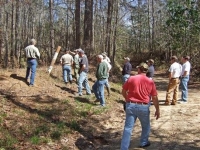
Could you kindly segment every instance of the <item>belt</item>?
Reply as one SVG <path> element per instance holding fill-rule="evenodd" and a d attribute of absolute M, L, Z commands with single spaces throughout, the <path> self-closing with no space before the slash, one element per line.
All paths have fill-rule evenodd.
<path fill-rule="evenodd" d="M 148 105 L 148 103 L 139 102 L 127 101 L 127 103 L 132 103 L 142 105 Z"/>
<path fill-rule="evenodd" d="M 173 79 L 178 79 L 180 77 L 175 77 L 177 78 L 170 78 Z"/>
<path fill-rule="evenodd" d="M 35 59 L 37 58 L 27 58 L 27 60 L 30 60 Z"/>

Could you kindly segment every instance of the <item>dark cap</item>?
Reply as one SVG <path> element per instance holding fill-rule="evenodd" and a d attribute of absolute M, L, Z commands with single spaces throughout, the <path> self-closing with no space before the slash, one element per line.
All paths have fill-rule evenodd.
<path fill-rule="evenodd" d="M 147 70 L 148 69 L 148 65 L 145 63 L 143 62 L 139 64 L 136 68 L 142 68 Z"/>

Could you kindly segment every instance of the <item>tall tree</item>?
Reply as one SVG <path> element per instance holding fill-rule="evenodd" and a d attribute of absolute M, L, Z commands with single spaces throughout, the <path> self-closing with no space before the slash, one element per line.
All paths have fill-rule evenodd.
<path fill-rule="evenodd" d="M 75 13 L 75 20 L 76 34 L 75 38 L 76 44 L 76 48 L 79 48 L 81 44 L 79 43 L 81 42 L 80 39 L 80 0 L 76 0 L 75 4 L 76 8 Z"/>
<path fill-rule="evenodd" d="M 84 39 L 83 43 L 84 47 L 88 54 L 89 56 L 90 54 L 93 49 L 93 44 L 92 46 L 93 42 L 93 0 L 85 0 L 85 8 L 84 23 Z"/>
<path fill-rule="evenodd" d="M 112 28 L 111 30 L 112 26 L 112 21 L 113 7 L 113 0 L 108 0 L 108 5 L 107 18 L 107 22 L 106 33 L 106 37 L 105 46 L 107 53 L 108 51 L 108 56 L 110 56 L 111 41 L 111 36 Z"/>
<path fill-rule="evenodd" d="M 53 56 L 53 53 L 55 49 L 55 45 L 54 42 L 55 44 L 54 38 L 55 40 L 54 35 L 54 29 L 53 16 L 53 12 L 54 0 L 49 0 L 49 5 L 50 19 L 50 42 L 51 46 L 50 51 L 51 56 Z"/>

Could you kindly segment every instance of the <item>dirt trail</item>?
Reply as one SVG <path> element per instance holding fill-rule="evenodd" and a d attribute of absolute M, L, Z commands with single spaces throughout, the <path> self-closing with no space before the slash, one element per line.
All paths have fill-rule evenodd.
<path fill-rule="evenodd" d="M 51 116 L 50 121 L 64 120 L 74 116 L 69 114 L 61 115 L 67 109 L 71 106 L 74 106 L 74 94 L 77 90 L 75 84 L 68 86 L 62 83 L 61 71 L 61 67 L 55 67 L 53 76 L 49 77 L 45 74 L 46 69 L 42 68 L 38 69 L 38 72 L 43 72 L 37 74 L 35 87 L 28 87 L 24 81 L 23 78 L 25 71 L 24 69 L 8 72 L 1 72 L 0 81 L 1 97 L 6 96 L 6 93 L 13 93 L 13 97 L 6 97 L 10 99 L 10 103 L 0 104 L 1 110 L 7 112 L 11 120 L 5 127 L 13 129 L 9 123 L 14 123 L 16 115 L 9 109 L 14 109 L 21 108 L 28 113 L 37 112 L 37 114 L 44 113 L 44 111 L 54 108 L 55 114 L 54 116 Z M 157 75 L 155 80 L 159 95 L 161 117 L 159 120 L 155 120 L 154 115 L 155 110 L 153 104 L 151 107 L 151 132 L 150 136 L 151 146 L 145 149 L 152 150 L 200 150 L 200 130 L 199 126 L 200 122 L 200 100 L 199 93 L 200 85 L 191 84 L 189 87 L 189 104 L 178 104 L 174 106 L 164 106 L 163 103 L 164 103 L 168 79 Z M 112 92 L 110 98 L 106 97 L 107 107 L 105 113 L 96 115 L 92 114 L 85 119 L 80 121 L 82 131 L 71 133 L 69 137 L 62 137 L 61 142 L 66 139 L 66 146 L 71 149 L 76 150 L 118 150 L 120 146 L 120 141 L 121 139 L 125 116 L 122 105 L 122 96 L 119 94 L 120 90 L 120 85 L 116 85 L 111 82 Z M 139 121 L 137 121 L 132 136 L 130 150 L 138 149 L 140 135 L 141 133 L 141 127 Z M 38 149 L 60 149 L 57 142 L 51 145 L 44 145 Z M 94 100 L 94 96 L 91 96 L 87 102 L 85 99 L 79 99 L 82 104 L 90 103 Z M 66 109 L 66 105 L 59 105 L 63 103 L 62 99 L 68 99 L 67 102 L 69 106 Z M 95 79 L 93 75 L 89 75 L 90 81 L 90 85 L 92 85 Z M 18 124 L 22 121 L 18 115 Z M 24 147 L 19 145 L 18 149 L 23 149 Z M 55 110 L 59 111 L 59 113 L 56 112 Z"/>

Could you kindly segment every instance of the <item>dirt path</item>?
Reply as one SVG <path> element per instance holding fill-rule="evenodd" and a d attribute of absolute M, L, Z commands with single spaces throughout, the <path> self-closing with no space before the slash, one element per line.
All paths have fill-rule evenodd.
<path fill-rule="evenodd" d="M 75 84 L 66 87 L 62 82 L 61 73 L 61 68 L 57 67 L 54 71 L 54 75 L 50 77 L 46 76 L 44 68 L 39 68 L 36 80 L 36 86 L 31 88 L 27 86 L 23 79 L 25 70 L 20 70 L 8 72 L 1 72 L 0 79 L 1 101 L 0 105 L 1 113 L 6 112 L 7 116 L 5 120 L 1 125 L 5 127 L 13 134 L 17 133 L 17 136 L 21 136 L 21 140 L 24 141 L 24 138 L 30 136 L 29 133 L 30 128 L 24 127 L 23 122 L 30 125 L 31 123 L 31 128 L 37 128 L 37 124 L 49 125 L 50 122 L 52 127 L 59 124 L 61 122 L 72 120 L 76 115 L 72 113 L 79 113 L 83 115 L 86 112 L 74 112 L 78 106 L 85 107 L 89 104 L 92 104 L 95 99 L 94 96 L 81 98 L 78 99 L 73 96 L 77 89 Z M 200 102 L 199 91 L 200 87 L 199 84 L 195 85 L 193 84 L 189 86 L 189 104 L 178 104 L 174 106 L 167 106 L 161 105 L 164 103 L 168 79 L 157 75 L 155 79 L 159 95 L 161 118 L 156 121 L 153 115 L 155 111 L 154 106 L 151 106 L 151 127 L 152 127 L 150 136 L 151 146 L 145 149 L 152 150 L 200 150 L 200 130 L 199 126 L 200 122 L 200 112 L 199 114 Z M 111 83 L 112 91 L 113 91 L 110 97 L 106 97 L 107 107 L 103 113 L 94 114 L 86 113 L 86 118 L 78 120 L 81 129 L 62 137 L 59 142 L 53 141 L 49 143 L 36 146 L 26 142 L 20 145 L 20 143 L 17 144 L 17 149 L 23 149 L 27 147 L 30 149 L 46 149 L 44 150 L 62 149 L 66 146 L 68 149 L 77 150 L 119 150 L 125 116 L 122 105 L 122 97 L 119 93 L 121 90 L 119 85 Z M 139 121 L 137 121 L 132 136 L 130 150 L 138 149 L 140 135 L 141 133 L 141 129 Z M 46 123 L 42 122 L 35 115 L 44 116 Z M 95 79 L 93 75 L 89 75 L 90 81 L 90 85 L 92 85 Z M 23 130 L 20 132 L 16 131 L 16 129 Z M 23 135 L 22 131 L 28 135 Z M 8 100 L 4 100 L 5 96 Z M 0 135 L 1 138 L 4 135 Z"/>

